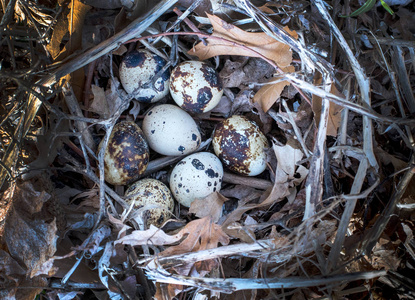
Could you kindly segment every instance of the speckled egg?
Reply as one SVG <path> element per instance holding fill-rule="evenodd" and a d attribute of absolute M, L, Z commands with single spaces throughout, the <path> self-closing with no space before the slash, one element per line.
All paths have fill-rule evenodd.
<path fill-rule="evenodd" d="M 213 192 L 220 190 L 223 176 L 223 168 L 219 159 L 211 153 L 207 152 L 199 152 L 188 156 L 179 162 L 173 169 L 170 176 L 170 190 L 177 201 L 184 206 L 189 207 L 196 198 L 202 198 L 207 196 Z"/>
<path fill-rule="evenodd" d="M 124 56 L 119 69 L 120 80 L 124 88 L 127 93 L 133 95 L 137 101 L 153 103 L 160 100 L 168 94 L 169 90 L 169 79 L 170 73 L 168 69 L 162 74 L 158 74 L 166 64 L 165 60 L 159 56 L 152 53 L 146 50 L 142 50 L 138 51 L 133 51 L 128 53 Z M 154 81 L 155 76 L 159 77 Z"/>
<path fill-rule="evenodd" d="M 195 61 L 185 61 L 174 68 L 170 77 L 170 92 L 173 99 L 180 107 L 189 112 L 194 113 L 203 113 L 212 110 L 219 102 L 223 93 L 222 83 L 217 72 L 205 62 Z"/>
<path fill-rule="evenodd" d="M 231 170 L 240 174 L 250 176 L 255 176 L 263 172 L 266 167 L 266 155 L 264 150 L 269 147 L 268 141 L 255 122 L 249 120 L 243 116 L 235 115 L 218 124 L 214 132 L 212 143 L 215 153 L 221 160 L 224 165 Z"/>
<path fill-rule="evenodd" d="M 158 105 L 147 112 L 144 118 L 142 128 L 151 149 L 163 155 L 175 156 L 187 154 L 197 149 L 201 142 L 201 135 L 196 123 L 189 114 L 177 106 L 168 104 L 161 105 Z"/>
<path fill-rule="evenodd" d="M 138 125 L 130 121 L 124 121 L 115 125 L 109 139 L 107 147 L 105 151 L 104 159 L 105 179 L 108 183 L 115 185 L 124 185 L 137 179 L 146 170 L 149 160 L 149 148 L 142 131 Z M 102 142 L 101 141 L 100 147 L 101 149 Z"/>
<path fill-rule="evenodd" d="M 148 208 L 144 213 L 143 217 L 146 221 L 147 227 L 151 224 L 155 226 L 160 227 L 164 222 L 170 218 L 174 207 L 174 201 L 170 191 L 166 185 L 160 181 L 155 179 L 147 178 L 135 182 L 125 191 L 125 199 L 130 206 L 134 201 L 132 213 L 133 213 L 142 208 Z M 140 220 L 140 216 L 134 218 L 134 220 Z M 141 222 L 137 221 L 135 222 L 139 223 Z"/>

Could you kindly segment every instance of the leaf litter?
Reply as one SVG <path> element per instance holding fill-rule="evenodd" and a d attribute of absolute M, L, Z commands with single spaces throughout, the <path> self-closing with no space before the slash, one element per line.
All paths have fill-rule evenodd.
<path fill-rule="evenodd" d="M 395 17 L 374 8 L 357 17 L 343 20 L 340 16 L 350 14 L 349 8 L 333 1 L 330 12 L 321 0 L 305 5 L 299 1 L 263 3 L 257 7 L 248 1 L 179 1 L 181 11 L 173 8 L 177 1 L 165 0 L 156 5 L 148 1 L 133 4 L 125 1 L 102 3 L 87 1 L 88 5 L 75 1 L 28 10 L 22 1 L 16 5 L 16 20 L 10 11 L 3 11 L 1 24 L 17 36 L 49 37 L 48 41 L 30 46 L 15 38 L 8 39 L 9 47 L 2 49 L 2 68 L 10 72 L 1 77 L 2 90 L 1 153 L 2 157 L 1 248 L 1 297 L 6 299 L 32 299 L 37 295 L 43 299 L 87 299 L 92 294 L 99 299 L 174 299 L 206 298 L 297 299 L 331 298 L 364 299 L 371 297 L 415 299 L 413 276 L 415 268 L 413 170 L 413 122 L 410 118 L 415 112 L 413 90 L 415 46 L 407 30 L 413 6 L 394 7 Z M 130 209 L 122 196 L 128 186 L 111 186 L 104 182 L 102 157 L 94 149 L 119 120 L 131 120 L 139 124 L 153 104 L 138 102 L 127 95 L 118 81 L 118 68 L 122 55 L 136 48 L 144 48 L 170 58 L 171 66 L 188 59 L 204 60 L 217 69 L 223 82 L 224 94 L 218 106 L 210 112 L 194 116 L 205 142 L 199 150 L 212 151 L 209 140 L 217 123 L 234 114 L 241 114 L 258 124 L 271 143 L 267 152 L 267 170 L 256 177 L 245 177 L 225 171 L 221 190 L 193 202 L 189 208 L 176 204 L 170 219 L 160 227 L 139 225 L 130 221 Z M 168 184 L 169 171 L 181 157 L 165 157 L 152 152 L 150 166 L 145 175 Z M 32 65 L 24 58 L 34 54 L 40 63 Z M 377 31 L 380 21 L 389 29 Z M 27 29 L 20 28 L 17 20 L 25 22 Z M 168 95 L 161 103 L 173 103 Z M 355 33 L 356 22 L 361 30 Z"/>

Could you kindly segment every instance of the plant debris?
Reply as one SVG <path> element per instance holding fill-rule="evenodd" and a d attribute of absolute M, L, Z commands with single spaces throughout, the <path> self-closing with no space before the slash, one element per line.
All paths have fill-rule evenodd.
<path fill-rule="evenodd" d="M 299 1 L 200 0 L 194 1 L 97 1 L 41 2 L 2 1 L 0 16 L 1 37 L 0 86 L 0 194 L 0 298 L 5 299 L 256 299 L 415 299 L 415 191 L 414 174 L 415 56 L 414 25 L 415 8 L 413 1 L 369 1 L 365 3 L 313 0 L 309 2 Z M 120 81 L 119 67 L 125 54 L 138 49 L 146 49 L 166 61 L 145 85 L 155 88 L 156 81 L 184 61 L 203 61 L 221 78 L 213 83 L 222 95 L 218 104 L 209 111 L 189 114 L 197 125 L 202 140 L 195 152 L 213 152 L 212 139 L 217 124 L 234 115 L 242 115 L 263 132 L 270 146 L 264 150 L 266 170 L 257 176 L 243 176 L 225 167 L 218 187 L 209 195 L 197 198 L 187 208 L 175 201 L 174 209 L 158 221 L 160 228 L 146 222 L 156 205 L 133 207 L 124 196 L 129 185 L 112 185 L 105 180 L 104 153 L 115 125 L 122 121 L 135 122 L 140 128 L 153 107 L 162 104 L 175 104 L 170 94 L 155 103 L 139 101 L 125 91 Z M 168 186 L 172 169 L 186 156 L 164 156 L 151 149 L 147 168 L 140 178 L 156 179 Z M 200 160 L 194 160 L 191 166 L 214 177 Z M 197 101 L 206 101 L 210 93 L 198 91 Z"/>

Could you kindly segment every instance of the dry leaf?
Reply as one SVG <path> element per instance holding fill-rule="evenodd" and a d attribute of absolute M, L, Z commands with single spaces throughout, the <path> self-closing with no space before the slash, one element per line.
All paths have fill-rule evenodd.
<path fill-rule="evenodd" d="M 104 118 L 108 118 L 110 115 L 108 105 L 106 98 L 105 90 L 102 88 L 98 86 L 92 84 L 91 86 L 91 90 L 93 95 L 93 99 L 88 109 L 88 111 L 90 111 L 97 114 L 101 117 Z"/>
<path fill-rule="evenodd" d="M 209 216 L 204 218 L 192 221 L 185 226 L 180 232 L 182 235 L 187 234 L 186 238 L 178 245 L 169 247 L 158 255 L 162 256 L 169 256 L 210 249 L 217 248 L 219 243 L 226 246 L 230 241 L 228 236 L 219 225 L 215 224 Z M 205 260 L 191 264 L 177 266 L 174 268 L 179 275 L 203 276 L 212 270 L 218 263 L 214 260 Z M 191 270 L 192 274 L 189 274 Z"/>
<path fill-rule="evenodd" d="M 343 107 L 334 103 L 330 103 L 328 120 L 327 129 L 327 135 L 332 136 L 337 136 L 337 131 L 341 121 L 341 112 Z M 320 97 L 313 95 L 312 100 L 312 107 L 315 117 L 316 126 L 318 126 L 320 120 L 322 100 Z M 332 84 L 330 92 L 331 93 L 337 96 L 343 97 L 343 95 L 338 91 L 336 87 Z M 315 84 L 321 84 L 321 74 L 315 81 Z"/>
<path fill-rule="evenodd" d="M 279 79 L 276 79 L 269 82 L 276 81 L 276 83 L 272 84 L 267 84 L 260 88 L 260 89 L 255 95 L 252 102 L 257 102 L 260 104 L 263 111 L 266 112 L 270 109 L 275 102 L 279 99 L 281 94 L 283 90 L 289 83 L 288 81 L 279 81 Z M 284 72 L 294 72 L 296 69 L 292 66 L 289 66 L 283 69 Z"/>
<path fill-rule="evenodd" d="M 56 248 L 57 230 L 56 221 L 45 208 L 44 204 L 49 201 L 53 201 L 50 194 L 44 191 L 36 190 L 31 182 L 26 182 L 16 187 L 13 196 L 13 206 L 5 221 L 4 232 L 3 238 L 12 257 L 21 262 L 27 269 L 27 273 L 30 277 L 34 276 L 46 261 L 55 254 Z"/>
<path fill-rule="evenodd" d="M 82 41 L 82 29 L 85 17 L 90 8 L 89 6 L 84 4 L 78 0 L 72 0 L 65 9 L 66 13 L 61 14 L 53 31 L 50 43 L 47 45 L 47 49 L 51 55 L 54 61 L 62 60 L 77 50 L 81 49 Z M 69 39 L 67 42 L 63 40 L 69 35 Z M 66 44 L 62 49 L 61 44 Z"/>
<path fill-rule="evenodd" d="M 46 47 L 52 57 L 53 61 L 62 61 L 76 51 L 82 49 L 82 31 L 85 17 L 90 8 L 90 6 L 84 4 L 78 0 L 73 0 L 68 2 L 68 6 L 64 8 L 64 12 L 60 15 L 54 28 L 50 42 Z M 70 81 L 77 99 L 82 99 L 84 82 L 85 78 L 83 68 L 74 71 L 71 75 L 66 76 L 60 80 Z"/>
<path fill-rule="evenodd" d="M 222 215 L 222 207 L 224 202 L 228 200 L 228 199 L 217 192 L 215 192 L 202 199 L 197 199 L 191 203 L 189 212 L 194 213 L 197 217 L 202 218 L 207 216 L 211 216 L 214 223 L 216 223 Z"/>
<path fill-rule="evenodd" d="M 227 245 L 229 242 L 229 238 L 222 230 L 220 226 L 213 223 L 211 217 L 207 217 L 196 220 L 190 222 L 175 235 L 168 235 L 158 228 L 151 225 L 149 230 L 142 231 L 138 230 L 134 231 L 130 234 L 116 241 L 115 244 L 129 244 L 133 246 L 147 244 L 156 245 L 167 245 L 179 242 L 179 245 L 171 246 L 159 254 L 159 256 L 168 256 L 181 254 L 214 248 L 218 247 L 218 244 Z M 211 270 L 216 265 L 216 261 L 201 261 L 194 264 L 185 265 L 175 268 L 176 272 L 183 275 L 188 275 L 191 269 L 198 274 L 205 274 Z"/>
<path fill-rule="evenodd" d="M 182 231 L 177 234 L 173 235 L 169 235 L 160 229 L 150 224 L 150 228 L 147 230 L 141 231 L 143 230 L 136 230 L 120 239 L 119 239 L 114 243 L 116 244 L 120 243 L 124 244 L 128 244 L 133 246 L 150 244 L 154 245 L 159 246 L 167 245 L 175 243 L 179 241 L 184 237 Z"/>
<path fill-rule="evenodd" d="M 110 89 L 104 90 L 104 89 L 95 85 L 91 85 L 91 89 L 94 97 L 92 102 L 88 110 L 92 112 L 97 113 L 100 117 L 105 119 L 111 116 L 119 107 L 124 100 L 121 97 L 127 98 L 127 93 L 123 90 L 119 90 L 120 86 L 119 80 L 115 79 L 115 81 L 110 80 Z M 131 113 L 135 113 L 134 111 Z"/>
<path fill-rule="evenodd" d="M 279 146 L 273 143 L 273 149 L 277 159 L 277 164 L 276 177 L 279 177 L 279 182 L 283 182 L 292 181 L 296 180 L 297 184 L 301 183 L 301 180 L 299 183 L 295 175 L 300 167 L 301 167 L 301 176 L 300 178 L 304 179 L 303 175 L 308 173 L 307 169 L 304 170 L 303 166 L 297 166 L 297 162 L 301 161 L 304 156 L 302 150 L 293 147 L 288 143 L 283 146 Z"/>
<path fill-rule="evenodd" d="M 201 42 L 188 52 L 189 54 L 198 56 L 201 61 L 218 55 L 233 55 L 255 57 L 259 57 L 261 56 L 246 49 L 236 46 L 235 43 L 244 45 L 266 57 L 272 60 L 281 68 L 289 66 L 292 61 L 292 52 L 288 45 L 281 43 L 264 33 L 252 33 L 244 31 L 235 26 L 232 25 L 213 15 L 208 15 L 214 30 L 212 36 L 226 39 L 229 41 L 215 39 L 211 38 L 207 38 L 207 44 L 206 46 Z M 297 36 L 295 31 L 290 31 L 286 26 L 285 30 L 295 37 Z"/>
<path fill-rule="evenodd" d="M 210 217 L 205 217 L 205 218 L 194 220 L 187 224 L 180 232 L 181 236 L 187 234 L 186 238 L 178 245 L 167 248 L 167 249 L 159 254 L 162 256 L 167 256 L 209 249 L 216 248 L 219 243 L 226 246 L 229 242 L 229 238 L 222 230 L 220 226 L 213 223 Z"/>
<path fill-rule="evenodd" d="M 154 296 L 154 300 L 161 300 L 172 299 L 181 292 L 183 291 L 184 287 L 181 285 L 170 284 L 160 283 L 156 283 L 156 292 Z"/>

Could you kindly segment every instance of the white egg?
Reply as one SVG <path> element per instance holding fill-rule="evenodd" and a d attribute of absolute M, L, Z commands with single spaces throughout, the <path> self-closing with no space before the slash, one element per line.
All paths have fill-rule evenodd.
<path fill-rule="evenodd" d="M 120 80 L 124 88 L 127 93 L 133 95 L 136 100 L 143 102 L 148 102 L 153 103 L 160 100 L 168 94 L 169 90 L 169 79 L 170 73 L 168 69 L 162 74 L 158 74 L 166 64 L 165 60 L 159 56 L 152 53 L 146 50 L 142 50 L 138 51 L 133 51 L 128 53 L 124 56 L 119 69 Z M 155 76 L 159 76 L 154 83 L 153 80 Z"/>
<path fill-rule="evenodd" d="M 223 168 L 221 162 L 214 154 L 207 152 L 199 152 L 188 156 L 175 165 L 171 173 L 170 178 L 170 190 L 177 201 L 184 206 L 189 207 L 196 198 L 203 198 L 216 191 L 220 191 L 223 175 Z"/>
<path fill-rule="evenodd" d="M 265 149 L 269 147 L 268 141 L 257 125 L 243 116 L 235 115 L 223 121 L 216 126 L 212 142 L 215 154 L 219 157 L 224 165 L 231 170 L 244 175 L 255 176 L 263 172 L 266 167 L 266 158 Z"/>
<path fill-rule="evenodd" d="M 170 77 L 170 92 L 173 99 L 180 107 L 189 112 L 194 113 L 203 113 L 212 110 L 219 102 L 223 94 L 223 90 L 222 83 L 217 72 L 205 62 L 195 61 L 185 61 L 174 68 Z"/>
<path fill-rule="evenodd" d="M 104 160 L 105 180 L 109 183 L 115 185 L 124 185 L 137 179 L 146 169 L 149 162 L 149 148 L 142 131 L 138 125 L 131 121 L 124 121 L 115 125 L 109 139 L 104 156 Z M 103 147 L 101 141 L 99 148 Z"/>
<path fill-rule="evenodd" d="M 196 123 L 189 114 L 175 105 L 163 104 L 155 107 L 148 111 L 145 116 L 142 125 L 144 133 L 151 149 L 163 155 L 174 156 L 187 154 L 197 149 L 201 142 L 201 135 Z"/>
<path fill-rule="evenodd" d="M 158 180 L 149 178 L 147 178 L 135 182 L 130 186 L 125 193 L 125 200 L 130 206 L 134 201 L 132 212 L 134 214 L 138 210 L 142 208 L 148 208 L 144 213 L 144 218 L 148 227 L 151 224 L 158 227 L 162 225 L 166 220 L 170 218 L 174 207 L 174 202 L 170 190 L 165 184 Z M 136 220 L 140 220 L 139 215 L 133 219 Z"/>

